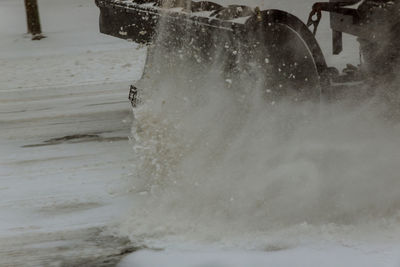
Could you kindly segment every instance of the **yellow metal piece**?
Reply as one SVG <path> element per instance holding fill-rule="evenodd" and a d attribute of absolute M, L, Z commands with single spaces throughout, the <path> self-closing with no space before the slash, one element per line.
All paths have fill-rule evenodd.
<path fill-rule="evenodd" d="M 257 21 L 261 22 L 262 21 L 262 17 L 260 8 L 257 6 L 254 11 L 255 12 L 257 17 Z"/>

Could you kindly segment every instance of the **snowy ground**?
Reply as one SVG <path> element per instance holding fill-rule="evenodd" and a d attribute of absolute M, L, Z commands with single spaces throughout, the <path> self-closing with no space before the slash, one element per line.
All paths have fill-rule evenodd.
<path fill-rule="evenodd" d="M 97 23 L 98 10 L 90 0 L 39 0 L 42 26 L 47 38 L 35 43 L 26 36 L 23 3 L 12 0 L 1 0 L 0 8 L 0 266 L 114 266 L 126 254 L 135 250 L 137 245 L 154 249 L 138 251 L 122 259 L 121 266 L 400 266 L 398 217 L 385 217 L 380 221 L 372 220 L 370 224 L 349 223 L 342 226 L 324 221 L 326 203 L 320 203 L 322 208 L 296 210 L 295 200 L 302 192 L 311 196 L 305 199 L 306 204 L 315 203 L 315 193 L 333 195 L 336 191 L 326 190 L 327 185 L 343 189 L 343 203 L 354 203 L 345 207 L 362 217 L 360 211 L 375 205 L 379 208 L 397 201 L 398 129 L 369 131 L 374 122 L 367 111 L 360 125 L 354 116 L 329 121 L 323 126 L 337 134 L 323 139 L 306 131 L 296 137 L 305 142 L 295 153 L 285 146 L 282 159 L 293 161 L 299 166 L 309 166 L 305 172 L 310 174 L 321 155 L 332 160 L 339 172 L 324 172 L 340 182 L 308 179 L 304 181 L 309 187 L 300 192 L 281 189 L 287 198 L 272 198 L 269 206 L 255 198 L 265 184 L 252 174 L 265 173 L 263 158 L 256 158 L 264 144 L 249 144 L 250 155 L 245 153 L 240 160 L 247 169 L 249 182 L 236 184 L 234 178 L 242 173 L 242 167 L 227 165 L 231 171 L 222 172 L 227 162 L 217 162 L 223 166 L 215 168 L 207 149 L 208 143 L 201 142 L 197 151 L 186 154 L 184 170 L 190 173 L 178 192 L 174 191 L 176 182 L 165 178 L 164 192 L 157 187 L 137 192 L 135 166 L 137 158 L 127 137 L 131 135 L 132 116 L 127 94 L 128 85 L 140 77 L 146 50 L 127 42 L 99 34 Z M 140 111 L 137 118 L 166 139 L 168 150 L 157 150 L 153 160 L 171 164 L 171 156 L 161 154 L 166 151 L 180 157 L 174 146 L 177 138 L 162 131 L 169 130 L 168 119 L 182 119 L 183 129 L 196 136 L 196 126 L 211 130 L 201 138 L 219 145 L 227 140 L 218 138 L 226 118 L 215 118 L 214 113 L 199 109 L 189 114 L 174 113 L 182 102 L 195 101 L 175 87 L 164 92 L 177 92 L 179 103 L 168 94 L 159 102 L 166 106 L 160 116 L 155 98 L 155 108 Z M 273 219 L 295 219 L 304 213 L 311 220 L 322 220 L 322 225 L 300 223 L 291 227 L 268 230 L 270 218 L 262 213 L 267 207 Z M 319 37 L 329 62 L 335 65 L 354 60 L 358 56 L 348 51 L 339 57 L 329 57 L 330 31 L 321 31 Z M 304 19 L 312 1 L 300 2 L 287 0 L 274 7 L 290 11 Z M 266 132 L 262 127 L 250 133 L 243 132 L 229 148 L 236 153 L 226 155 L 235 163 L 235 154 L 243 151 L 238 141 L 250 137 L 256 140 Z M 265 172 L 272 176 L 283 173 L 294 166 L 275 164 Z M 197 113 L 212 120 L 197 120 L 192 130 L 187 128 Z M 273 136 L 262 140 L 273 145 L 281 140 Z M 274 2 L 252 1 L 256 5 L 270 7 Z M 373 185 L 364 185 L 362 194 L 351 184 L 362 185 L 365 181 Z M 377 171 L 381 174 L 380 181 L 387 182 L 386 186 L 374 182 Z M 344 128 L 356 125 L 350 132 L 335 130 L 337 126 Z M 203 174 L 211 175 L 209 180 L 194 179 Z M 281 188 L 279 182 L 272 180 L 272 188 Z M 343 208 L 332 207 L 340 216 Z M 331 143 L 329 153 L 325 155 L 327 143 Z M 380 155 L 378 163 L 373 163 L 376 154 Z M 220 101 L 221 110 L 228 103 Z M 193 162 L 211 164 L 195 166 Z M 345 175 L 353 178 L 348 184 Z M 251 117 L 256 122 L 261 117 Z M 277 213 L 274 208 L 284 208 Z M 143 177 L 148 181 L 155 177 Z M 346 150 L 351 145 L 352 153 Z"/>
<path fill-rule="evenodd" d="M 96 253 L 96 242 L 101 237 L 102 227 L 117 217 L 125 205 L 122 187 L 129 174 L 131 151 L 129 147 L 127 137 L 129 133 L 129 105 L 123 100 L 126 95 L 126 83 L 116 83 L 105 85 L 85 85 L 66 87 L 51 87 L 44 89 L 24 90 L 1 92 L 1 182 L 0 265 L 23 263 L 29 258 L 29 263 L 33 266 L 53 261 L 72 257 L 77 259 Z M 109 247 L 115 253 L 119 253 L 120 247 Z M 74 248 L 75 254 L 69 251 Z"/>
<path fill-rule="evenodd" d="M 117 218 L 127 205 L 125 187 L 130 175 L 132 152 L 128 139 L 131 122 L 130 104 L 127 99 L 127 89 L 132 81 L 140 76 L 145 50 L 137 50 L 134 45 L 101 35 L 97 31 L 98 11 L 92 1 L 46 1 L 39 1 L 43 29 L 48 38 L 33 43 L 26 35 L 23 2 L 1 1 L 0 6 L 0 129 L 0 177 L 1 202 L 0 215 L 0 266 L 34 266 L 58 264 L 67 266 L 93 262 L 110 260 L 110 264 L 119 259 L 111 257 L 131 248 L 126 240 L 111 238 L 102 233 L 104 226 Z"/>

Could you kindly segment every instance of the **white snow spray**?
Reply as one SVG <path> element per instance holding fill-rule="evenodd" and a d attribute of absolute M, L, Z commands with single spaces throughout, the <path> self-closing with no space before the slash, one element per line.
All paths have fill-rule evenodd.
<path fill-rule="evenodd" d="M 395 107 L 379 96 L 360 99 L 350 93 L 341 100 L 327 103 L 279 101 L 273 102 L 266 100 L 259 85 L 244 79 L 238 84 L 230 85 L 231 81 L 221 78 L 217 70 L 210 68 L 205 79 L 199 78 L 197 72 L 188 69 L 176 74 L 168 65 L 163 65 L 164 73 L 144 73 L 150 76 L 139 85 L 143 88 L 141 103 L 134 111 L 134 124 L 132 128 L 132 141 L 136 158 L 132 189 L 134 200 L 132 210 L 118 231 L 131 236 L 133 240 L 160 240 L 164 238 L 175 238 L 189 240 L 225 241 L 247 236 L 252 243 L 255 239 L 274 240 L 296 239 L 305 232 L 328 237 L 342 229 L 342 238 L 356 232 L 361 236 L 379 229 L 396 228 L 400 206 L 400 126 Z M 389 99 L 399 98 L 395 90 L 388 90 L 391 94 Z"/>

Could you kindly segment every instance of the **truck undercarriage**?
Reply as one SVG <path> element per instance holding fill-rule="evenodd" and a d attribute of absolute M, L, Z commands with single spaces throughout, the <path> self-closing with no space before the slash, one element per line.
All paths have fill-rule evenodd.
<path fill-rule="evenodd" d="M 254 81 L 264 83 L 264 87 L 278 96 L 289 96 L 296 100 L 320 97 L 326 91 L 330 91 L 356 83 L 369 84 L 390 82 L 395 77 L 400 45 L 398 35 L 400 30 L 399 1 L 379 0 L 355 0 L 322 2 L 314 3 L 308 21 L 304 23 L 294 15 L 280 10 L 262 10 L 242 5 L 223 6 L 209 1 L 171 0 L 95 0 L 100 10 L 100 32 L 150 46 L 145 71 L 149 72 L 148 68 L 156 68 L 158 73 L 170 69 L 177 69 L 172 75 L 178 75 L 186 70 L 187 64 L 181 65 L 182 59 L 189 60 L 195 71 L 195 76 L 200 76 L 201 70 L 217 65 L 223 78 L 230 84 L 241 78 L 244 72 L 249 77 L 254 77 Z M 333 54 L 340 54 L 343 48 L 342 34 L 346 33 L 359 37 L 361 61 L 359 66 L 349 66 L 342 72 L 327 65 L 320 47 L 314 36 L 317 31 L 323 12 L 329 12 L 332 37 Z M 138 90 L 134 86 L 130 93 L 133 103 Z M 151 62 L 156 57 L 157 63 Z"/>

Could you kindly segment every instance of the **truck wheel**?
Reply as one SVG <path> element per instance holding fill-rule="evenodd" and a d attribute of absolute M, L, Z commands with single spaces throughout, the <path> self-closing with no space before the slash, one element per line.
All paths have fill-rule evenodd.
<path fill-rule="evenodd" d="M 317 42 L 312 34 L 304 24 L 296 17 L 283 11 L 275 10 L 262 11 L 259 18 L 255 17 L 246 22 L 248 31 L 246 39 L 249 40 L 247 54 L 249 62 L 255 62 L 258 69 L 263 71 L 265 79 L 265 89 L 276 97 L 288 97 L 294 100 L 302 100 L 319 99 L 323 88 L 329 84 L 327 73 L 328 68 L 321 50 Z"/>

